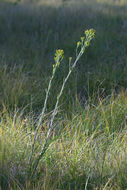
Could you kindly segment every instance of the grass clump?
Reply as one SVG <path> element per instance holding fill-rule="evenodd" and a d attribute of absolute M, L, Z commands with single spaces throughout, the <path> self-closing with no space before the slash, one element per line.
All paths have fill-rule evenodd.
<path fill-rule="evenodd" d="M 25 120 L 20 116 L 15 118 L 16 114 L 12 117 L 7 111 L 3 114 L 4 118 L 0 124 L 1 134 L 0 138 L 1 142 L 1 172 L 2 170 L 1 179 L 1 188 L 3 183 L 5 188 L 7 184 L 13 186 L 15 184 L 18 190 L 20 186 L 25 189 L 75 189 L 75 188 L 82 189 L 86 188 L 87 189 L 126 189 L 127 163 L 126 159 L 127 153 L 126 141 L 127 133 L 126 113 L 127 107 L 126 105 L 127 97 L 123 92 L 115 98 L 112 96 L 95 106 L 95 105 L 89 107 L 89 105 L 78 113 L 70 120 L 58 121 L 56 125 L 63 126 L 61 133 L 59 134 L 59 138 L 57 138 L 55 133 L 45 153 L 39 163 L 37 172 L 33 179 L 29 178 L 29 167 L 28 162 L 34 136 L 34 129 L 32 133 L 31 127 L 33 122 L 28 116 Z M 49 131 L 45 122 L 43 125 L 43 130 L 39 130 L 39 137 L 35 147 L 34 157 L 37 158 L 47 137 L 46 134 Z M 115 116 L 116 114 L 116 110 L 119 110 L 119 118 Z M 109 128 L 107 131 L 107 122 L 109 124 Z M 104 110 L 105 114 L 101 111 Z M 3 174 L 5 178 L 2 178 Z"/>

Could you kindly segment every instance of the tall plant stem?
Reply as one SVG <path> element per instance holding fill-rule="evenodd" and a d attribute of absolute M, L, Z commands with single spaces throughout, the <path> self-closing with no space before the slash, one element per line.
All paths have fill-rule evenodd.
<path fill-rule="evenodd" d="M 46 98 L 45 99 L 43 108 L 39 119 L 37 127 L 35 133 L 34 140 L 32 145 L 32 149 L 29 157 L 28 163 L 30 164 L 34 149 L 35 143 L 37 139 L 38 135 L 38 132 L 41 126 L 41 124 L 44 118 L 45 111 L 47 106 L 47 102 L 48 98 L 52 83 L 53 79 L 55 75 L 55 72 L 53 72 L 52 76 L 49 82 L 48 88 L 46 92 Z"/>
<path fill-rule="evenodd" d="M 72 66 L 71 66 L 67 75 L 63 82 L 59 95 L 57 97 L 57 101 L 55 105 L 54 112 L 53 110 L 51 121 L 50 119 L 50 124 L 49 129 L 47 134 L 47 138 L 46 139 L 43 147 L 41 152 L 35 162 L 33 167 L 34 167 L 32 176 L 36 171 L 39 163 L 39 162 L 44 154 L 48 147 L 48 142 L 50 139 L 53 128 L 54 130 L 53 123 L 53 122 L 58 111 L 57 111 L 60 98 L 63 92 L 65 86 L 70 76 L 78 61 L 82 55 L 83 53 L 83 49 L 81 49 L 75 61 Z"/>

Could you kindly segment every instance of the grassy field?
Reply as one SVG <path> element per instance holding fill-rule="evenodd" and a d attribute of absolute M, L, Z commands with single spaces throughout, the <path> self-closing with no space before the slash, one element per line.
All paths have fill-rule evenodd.
<path fill-rule="evenodd" d="M 127 190 L 127 0 L 19 0 L 0 0 L 0 189 L 5 190 L 103 190 Z M 68 58 L 72 56 L 72 63 L 76 57 L 76 45 L 85 30 L 92 28 L 96 30 L 96 35 L 87 49 L 79 61 L 66 86 L 60 99 L 58 107 L 59 108 L 53 124 L 55 128 L 45 152 L 40 161 L 36 172 L 34 172 L 33 164 L 37 159 L 45 143 L 54 107 L 56 103 L 61 86 L 69 69 Z M 51 77 L 56 49 L 63 49 L 65 56 L 60 66 L 57 70 L 52 85 L 48 100 L 44 119 L 38 131 L 38 135 L 30 163 L 29 161 L 38 123 L 42 110 L 49 81 Z"/>

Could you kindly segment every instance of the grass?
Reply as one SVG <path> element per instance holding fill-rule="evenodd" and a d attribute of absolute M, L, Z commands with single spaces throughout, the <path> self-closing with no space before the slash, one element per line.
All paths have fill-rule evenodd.
<path fill-rule="evenodd" d="M 66 119 L 57 123 L 63 128 L 59 135 L 54 138 L 47 151 L 40 162 L 36 179 L 36 188 L 49 189 L 84 189 L 87 184 L 87 189 L 126 189 L 127 163 L 126 157 L 127 151 L 126 142 L 127 132 L 126 134 L 127 126 L 126 120 L 127 106 L 127 98 L 124 93 L 115 98 L 111 97 L 99 102 L 101 103 L 97 106 L 91 106 L 91 109 L 88 104 L 84 109 L 81 108 L 80 112 L 76 115 L 74 115 L 71 121 Z M 34 182 L 29 184 L 28 171 L 28 158 L 32 144 L 33 135 L 34 131 L 32 117 L 27 117 L 21 120 L 21 116 L 16 113 L 11 115 L 10 116 L 6 110 L 2 114 L 4 119 L 0 122 L 1 136 L 1 144 L 0 149 L 2 153 L 1 156 L 1 170 L 5 180 L 1 179 L 3 184 L 7 180 L 12 182 L 12 178 L 16 184 L 20 186 L 26 184 L 25 189 L 34 189 Z M 44 129 L 40 131 L 40 139 L 36 147 L 35 158 L 41 149 L 41 145 L 46 137 L 46 133 L 47 127 L 45 122 L 43 127 Z M 4 189 L 8 189 L 5 185 Z"/>
<path fill-rule="evenodd" d="M 127 26 L 126 22 L 127 18 L 127 4 L 126 0 L 115 1 L 111 0 L 107 1 L 104 0 L 100 1 L 94 0 L 86 1 L 82 0 L 76 1 L 40 0 L 32 3 L 24 0 L 16 4 L 14 0 L 0 0 L 0 107 L 0 187 L 2 190 L 11 189 L 38 189 L 46 190 L 67 189 L 74 189 L 123 190 L 127 190 L 127 98 L 126 89 L 127 79 L 126 75 L 127 71 L 127 63 L 126 36 Z M 51 75 L 54 56 L 56 49 L 63 48 L 66 56 L 64 60 L 56 74 L 49 98 L 46 112 L 46 116 L 41 129 L 39 129 L 39 137 L 35 147 L 35 151 L 32 159 L 36 159 L 40 152 L 45 141 L 48 128 L 48 122 L 55 104 L 57 95 L 59 91 L 65 75 L 68 71 L 67 59 L 71 56 L 75 59 L 75 46 L 83 31 L 89 28 L 94 28 L 96 31 L 96 37 L 89 48 L 80 60 L 65 89 L 61 98 L 60 103 L 59 112 L 55 121 L 57 128 L 54 132 L 51 140 L 50 145 L 40 161 L 36 175 L 31 178 L 28 161 L 34 139 L 36 123 L 41 112 L 45 98 L 45 92 Z"/>

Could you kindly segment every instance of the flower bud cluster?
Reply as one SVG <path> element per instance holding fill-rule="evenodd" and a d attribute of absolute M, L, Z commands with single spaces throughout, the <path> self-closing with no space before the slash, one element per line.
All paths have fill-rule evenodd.
<path fill-rule="evenodd" d="M 55 64 L 53 64 L 53 72 L 55 72 L 56 68 L 59 67 L 61 61 L 63 60 L 64 56 L 64 51 L 62 49 L 58 49 L 57 51 L 56 49 L 55 58 L 54 56 Z"/>
<path fill-rule="evenodd" d="M 93 29 L 88 30 L 84 31 L 85 36 L 83 36 L 80 38 L 81 40 L 77 42 L 77 50 L 80 46 L 81 48 L 81 52 L 84 53 L 86 46 L 87 48 L 90 44 L 90 42 L 95 36 L 95 30 Z"/>

